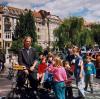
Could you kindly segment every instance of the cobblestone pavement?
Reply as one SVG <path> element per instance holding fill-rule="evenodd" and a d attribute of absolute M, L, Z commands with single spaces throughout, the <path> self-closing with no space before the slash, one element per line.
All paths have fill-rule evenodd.
<path fill-rule="evenodd" d="M 10 82 L 12 81 L 7 79 L 7 77 L 6 79 L 8 72 L 7 70 L 3 75 L 0 75 L 0 97 L 6 96 L 11 89 L 12 82 Z M 94 81 L 93 87 L 94 89 L 94 93 L 92 94 L 91 95 L 90 90 L 89 87 L 86 93 L 85 91 L 86 95 L 86 98 L 84 99 L 100 99 L 100 79 L 95 78 Z M 75 83 L 72 84 L 73 88 L 73 93 L 76 98 L 78 95 L 78 89 L 76 87 Z M 1 97 L 0 99 L 2 99 Z"/>
<path fill-rule="evenodd" d="M 100 79 L 96 79 L 95 77 L 93 87 L 94 91 L 93 95 L 91 92 L 90 94 L 90 89 L 88 88 L 86 92 L 85 90 L 86 98 L 84 99 L 100 99 Z M 75 84 L 71 85 L 75 88 L 73 88 L 73 93 L 75 97 L 78 96 L 78 89 L 77 89 Z"/>

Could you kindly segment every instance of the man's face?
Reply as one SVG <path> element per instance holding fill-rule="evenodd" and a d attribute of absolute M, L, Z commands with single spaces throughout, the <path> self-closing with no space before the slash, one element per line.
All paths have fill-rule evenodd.
<path fill-rule="evenodd" d="M 24 42 L 24 46 L 25 48 L 29 48 L 31 45 L 31 38 L 27 38 Z"/>

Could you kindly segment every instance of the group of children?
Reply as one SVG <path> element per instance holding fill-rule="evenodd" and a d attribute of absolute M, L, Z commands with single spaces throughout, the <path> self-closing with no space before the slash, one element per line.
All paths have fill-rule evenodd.
<path fill-rule="evenodd" d="M 48 56 L 43 55 L 43 53 L 40 53 L 38 61 L 38 66 L 37 79 L 39 82 L 39 83 L 38 87 L 41 88 L 45 87 L 51 92 L 53 90 L 55 94 L 56 98 L 57 99 L 73 99 L 72 82 L 74 79 L 73 77 L 75 69 L 75 63 L 71 62 L 71 63 L 68 61 L 64 61 L 58 56 L 54 55 L 50 53 L 49 52 Z M 87 56 L 86 59 L 86 64 L 84 64 L 85 78 L 85 88 L 83 89 L 87 90 L 88 84 L 90 85 L 91 93 L 93 93 L 93 78 L 96 74 L 95 66 L 94 65 L 91 61 L 91 57 Z"/>

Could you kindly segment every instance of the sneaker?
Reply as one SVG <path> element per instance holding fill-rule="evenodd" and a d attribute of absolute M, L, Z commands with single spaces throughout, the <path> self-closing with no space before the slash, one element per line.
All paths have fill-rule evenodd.
<path fill-rule="evenodd" d="M 41 83 L 39 86 L 39 88 L 43 88 L 43 84 Z"/>
<path fill-rule="evenodd" d="M 85 91 L 87 91 L 87 88 L 84 88 Z"/>
<path fill-rule="evenodd" d="M 40 99 L 40 97 L 38 95 L 37 91 L 35 91 L 33 92 L 36 98 L 36 99 Z"/>
<path fill-rule="evenodd" d="M 91 93 L 93 93 L 93 89 L 91 89 Z"/>
<path fill-rule="evenodd" d="M 36 95 L 37 93 L 37 91 L 32 92 Z"/>
<path fill-rule="evenodd" d="M 80 96 L 75 99 L 85 99 L 85 97 L 84 96 Z"/>

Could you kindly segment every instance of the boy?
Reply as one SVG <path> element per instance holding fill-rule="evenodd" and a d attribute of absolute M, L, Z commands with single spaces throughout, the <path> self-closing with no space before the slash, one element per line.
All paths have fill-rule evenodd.
<path fill-rule="evenodd" d="M 87 62 L 85 65 L 85 90 L 87 90 L 88 84 L 89 84 L 91 91 L 92 94 L 93 92 L 93 84 L 92 86 L 93 82 L 93 77 L 96 76 L 96 70 L 94 65 L 91 61 L 91 57 L 88 56 L 86 60 Z"/>

